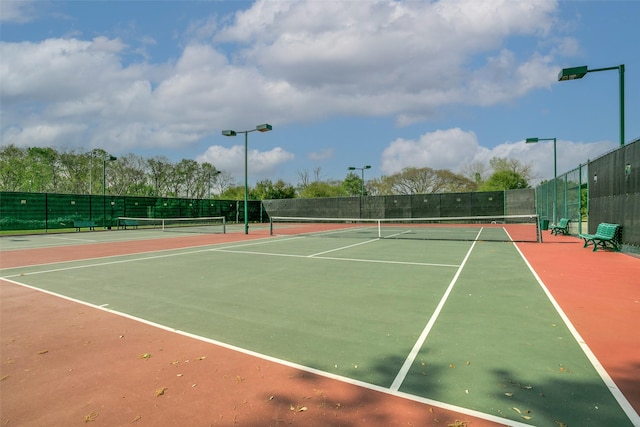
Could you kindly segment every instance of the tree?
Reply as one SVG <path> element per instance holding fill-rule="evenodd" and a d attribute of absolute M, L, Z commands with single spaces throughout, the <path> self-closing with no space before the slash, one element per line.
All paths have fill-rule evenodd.
<path fill-rule="evenodd" d="M 163 156 L 156 156 L 158 157 L 151 158 L 147 160 L 147 171 L 153 191 L 150 195 L 157 196 L 162 196 L 166 195 L 166 186 L 169 180 L 170 174 L 172 173 L 173 167 L 169 159 Z"/>
<path fill-rule="evenodd" d="M 487 181 L 482 184 L 480 191 L 497 191 L 513 189 L 517 189 L 530 188 L 527 180 L 518 173 L 511 170 L 502 170 L 492 174 Z"/>
<path fill-rule="evenodd" d="M 532 164 L 530 163 L 523 164 L 523 163 L 516 159 L 503 158 L 497 157 L 493 157 L 489 162 L 490 166 L 494 173 L 504 171 L 510 171 L 514 172 L 519 175 L 528 182 L 532 179 Z"/>
<path fill-rule="evenodd" d="M 448 170 L 436 170 L 427 167 L 423 168 L 415 168 L 412 167 L 404 169 L 399 173 L 389 176 L 385 176 L 378 180 L 374 180 L 370 185 L 375 191 L 376 194 L 420 194 L 469 191 L 475 190 L 475 183 L 464 176 L 456 174 Z"/>
<path fill-rule="evenodd" d="M 227 172 L 221 171 L 221 173 L 216 175 L 213 181 L 212 187 L 213 193 L 217 195 L 221 195 L 225 193 L 228 189 L 233 188 L 236 184 L 234 179 L 232 175 Z"/>
<path fill-rule="evenodd" d="M 250 198 L 254 200 L 282 199 L 289 198 L 295 198 L 296 194 L 295 188 L 290 184 L 285 183 L 282 179 L 278 180 L 275 184 L 270 180 L 267 179 L 256 183 L 256 187 L 250 191 Z"/>
<path fill-rule="evenodd" d="M 351 196 L 360 196 L 363 192 L 363 187 L 364 183 L 361 177 L 356 174 L 357 173 L 349 172 L 342 184 L 342 186 L 346 193 Z"/>
<path fill-rule="evenodd" d="M 298 193 L 301 198 L 310 198 L 333 197 L 337 197 L 346 196 L 347 194 L 340 182 L 336 182 L 314 181 L 305 188 Z"/>
<path fill-rule="evenodd" d="M 52 192 L 61 191 L 57 185 L 60 180 L 60 173 L 58 159 L 58 152 L 51 148 L 27 147 L 26 177 L 30 182 L 30 187 L 35 189 L 40 192 Z"/>
<path fill-rule="evenodd" d="M 237 185 L 239 186 L 231 186 L 225 189 L 225 191 L 220 194 L 220 198 L 222 199 L 233 200 L 243 200 L 244 198 L 244 186 L 243 186 Z"/>
<path fill-rule="evenodd" d="M 26 151 L 12 144 L 0 148 L 0 188 L 4 191 L 38 191 L 33 188 L 25 175 L 26 166 L 28 162 L 26 158 Z"/>

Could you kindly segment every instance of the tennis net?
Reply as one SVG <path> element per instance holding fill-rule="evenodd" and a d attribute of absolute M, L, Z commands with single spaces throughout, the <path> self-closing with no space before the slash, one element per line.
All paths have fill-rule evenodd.
<path fill-rule="evenodd" d="M 291 217 L 282 217 L 276 216 L 270 218 L 270 235 L 298 235 L 324 237 L 336 237 L 382 239 L 403 239 L 517 242 L 541 242 L 542 238 L 538 215 L 514 215 L 492 216 L 423 218 L 373 219 L 323 218 Z"/>
<path fill-rule="evenodd" d="M 118 217 L 118 229 L 160 230 L 165 231 L 179 231 L 197 233 L 226 233 L 226 219 L 223 215 L 218 217 L 175 218 L 152 218 L 130 217 Z"/>

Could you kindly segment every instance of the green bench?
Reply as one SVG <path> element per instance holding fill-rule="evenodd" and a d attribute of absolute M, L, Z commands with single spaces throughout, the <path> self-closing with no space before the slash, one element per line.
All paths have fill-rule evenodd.
<path fill-rule="evenodd" d="M 128 226 L 134 229 L 137 229 L 139 223 L 135 220 L 129 219 L 119 219 L 118 222 L 119 226 L 126 230 Z"/>
<path fill-rule="evenodd" d="M 566 218 L 561 218 L 559 222 L 556 224 L 552 224 L 550 227 L 551 234 L 556 235 L 560 234 L 567 235 L 569 234 L 568 226 L 569 226 L 570 219 Z"/>
<path fill-rule="evenodd" d="M 93 231 L 96 226 L 95 221 L 77 220 L 73 222 L 74 226 L 78 232 L 83 228 L 89 228 L 89 230 Z"/>
<path fill-rule="evenodd" d="M 584 248 L 588 247 L 591 243 L 594 246 L 593 251 L 597 251 L 598 247 L 605 249 L 609 247 L 616 251 L 620 251 L 620 236 L 621 228 L 619 224 L 600 223 L 598 226 L 595 234 L 581 234 L 578 236 L 584 240 Z"/>

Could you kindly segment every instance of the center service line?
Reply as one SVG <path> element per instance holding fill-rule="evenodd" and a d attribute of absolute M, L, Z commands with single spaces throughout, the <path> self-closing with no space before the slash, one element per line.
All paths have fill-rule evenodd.
<path fill-rule="evenodd" d="M 404 363 L 390 387 L 390 391 L 398 391 L 416 358 L 427 337 L 436 321 L 463 269 L 473 249 L 482 230 L 482 228 L 476 236 L 476 239 L 471 246 L 444 294 L 435 310 Z"/>

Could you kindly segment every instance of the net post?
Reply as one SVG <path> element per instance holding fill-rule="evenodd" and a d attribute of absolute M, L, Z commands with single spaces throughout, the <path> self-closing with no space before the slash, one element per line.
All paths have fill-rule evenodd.
<path fill-rule="evenodd" d="M 272 236 L 273 236 L 273 217 L 270 217 L 269 220 L 270 225 L 269 230 L 269 235 Z"/>
<path fill-rule="evenodd" d="M 378 234 L 378 238 L 382 238 L 381 227 L 381 221 L 379 218 L 377 221 Z"/>

